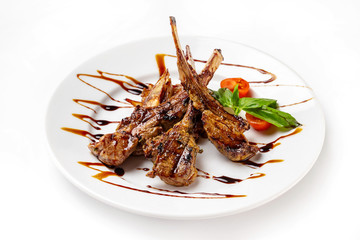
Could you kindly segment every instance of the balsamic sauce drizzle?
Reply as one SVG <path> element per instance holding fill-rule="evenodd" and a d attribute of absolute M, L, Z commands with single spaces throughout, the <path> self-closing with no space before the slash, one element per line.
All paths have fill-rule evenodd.
<path fill-rule="evenodd" d="M 267 85 L 261 84 L 255 84 L 251 86 L 252 88 L 255 87 L 281 87 L 279 86 L 284 87 L 296 87 L 307 88 L 311 90 L 312 90 L 309 86 L 301 85 L 284 84 L 265 84 Z"/>
<path fill-rule="evenodd" d="M 88 119 L 100 126 L 104 126 L 113 123 L 120 123 L 120 121 L 115 121 L 101 120 L 97 120 L 87 115 L 81 114 L 75 114 L 74 112 L 73 116 L 87 123 L 91 126 L 97 130 L 101 130 L 101 128 L 93 125 L 92 123 L 84 119 Z"/>
<path fill-rule="evenodd" d="M 247 160 L 239 162 L 239 163 L 247 166 L 251 168 L 259 168 L 269 163 L 277 163 L 285 161 L 281 159 L 271 159 L 273 160 L 269 160 L 263 163 L 259 163 L 249 160 Z"/>
<path fill-rule="evenodd" d="M 148 172 L 146 171 L 150 171 L 150 169 L 148 168 L 135 168 L 138 170 L 142 170 Z"/>
<path fill-rule="evenodd" d="M 117 84 L 126 91 L 134 95 L 140 95 L 143 89 L 148 88 L 148 85 L 141 82 L 132 77 L 122 74 L 117 74 L 105 72 L 97 70 L 98 75 L 86 74 L 77 74 L 77 78 L 84 83 L 89 86 L 105 94 L 114 101 L 124 104 L 128 104 L 130 106 L 122 106 L 106 105 L 96 101 L 91 100 L 77 99 L 73 99 L 74 102 L 96 113 L 96 110 L 84 104 L 96 105 L 107 111 L 112 111 L 116 110 L 120 108 L 130 108 L 134 107 L 140 103 L 140 102 L 126 98 L 124 102 L 114 99 L 110 94 L 99 88 L 98 88 L 81 78 L 85 76 L 104 80 L 116 83 Z M 120 121 L 97 120 L 87 115 L 74 113 L 73 116 L 87 123 L 92 127 L 97 130 L 101 130 L 99 126 L 103 126 L 112 123 L 120 123 Z M 82 136 L 87 138 L 93 142 L 100 139 L 103 134 L 92 134 L 89 132 L 84 130 L 64 127 L 61 128 L 61 129 L 68 132 Z M 130 83 L 126 81 L 113 78 L 105 75 L 124 77 L 131 81 Z M 96 126 L 92 123 L 98 124 Z M 87 120 L 91 120 L 93 123 L 91 122 Z"/>
<path fill-rule="evenodd" d="M 87 103 L 87 104 L 100 106 L 103 109 L 107 111 L 114 111 L 120 108 L 131 108 L 134 106 L 119 106 L 109 105 L 105 105 L 99 102 L 90 100 L 77 99 L 73 99 L 74 102 L 88 109 L 94 111 L 92 112 L 97 113 L 96 110 L 88 106 L 83 104 L 83 103 Z"/>
<path fill-rule="evenodd" d="M 265 174 L 263 173 L 256 173 L 252 174 L 247 178 L 244 179 L 234 178 L 226 176 L 221 176 L 217 177 L 213 176 L 213 179 L 220 182 L 228 184 L 232 184 L 241 182 L 245 180 L 250 179 L 259 178 L 265 176 Z"/>
<path fill-rule="evenodd" d="M 148 88 L 148 85 L 145 84 L 139 81 L 132 77 L 126 75 L 110 73 L 97 70 L 97 71 L 99 75 L 87 74 L 77 74 L 77 78 L 84 83 L 89 86 L 103 93 L 108 96 L 111 100 L 124 104 L 128 104 L 127 102 L 123 102 L 118 100 L 114 98 L 108 93 L 100 88 L 96 87 L 83 79 L 82 77 L 88 77 L 100 79 L 112 82 L 117 84 L 123 89 L 129 93 L 135 95 L 139 95 L 141 94 L 143 89 Z M 116 79 L 105 75 L 115 76 L 120 77 L 118 76 L 124 77 L 131 81 L 132 82 L 128 82 L 124 80 L 122 80 Z"/>
<path fill-rule="evenodd" d="M 89 132 L 84 130 L 71 128 L 63 127 L 61 129 L 68 132 L 85 137 L 92 141 L 93 142 L 100 139 L 104 134 L 92 134 Z"/>
<path fill-rule="evenodd" d="M 241 197 L 245 197 L 248 195 L 240 195 L 226 194 L 218 193 L 200 192 L 193 192 L 193 193 L 176 190 L 171 190 L 154 187 L 150 185 L 147 185 L 148 188 L 150 188 L 165 192 L 181 194 L 191 194 L 196 195 L 200 194 L 201 195 L 217 196 L 219 197 L 192 197 L 188 196 L 188 198 L 193 198 L 210 199 L 229 198 Z M 173 195 L 171 196 L 182 197 L 187 197 L 185 196 Z"/>
<path fill-rule="evenodd" d="M 271 76 L 268 80 L 260 81 L 249 81 L 249 83 L 268 83 L 272 82 L 277 79 L 276 75 L 270 72 L 263 69 L 258 68 L 250 66 L 242 65 L 238 64 L 224 63 L 222 61 L 221 65 L 237 67 L 252 69 L 257 71 L 261 73 L 262 74 L 267 74 Z M 167 54 L 156 54 L 155 57 L 158 65 L 159 71 L 159 75 L 161 76 L 163 72 L 164 72 L 166 68 L 165 65 L 165 61 L 164 59 L 167 55 L 167 57 L 171 57 L 176 58 L 176 56 L 175 55 Z M 205 63 L 208 62 L 204 60 L 194 59 L 195 62 L 200 62 Z"/>
<path fill-rule="evenodd" d="M 283 135 L 279 137 L 273 141 L 268 143 L 258 143 L 250 142 L 250 144 L 259 145 L 265 145 L 261 147 L 260 147 L 259 151 L 263 153 L 268 152 L 273 149 L 277 146 L 281 144 L 276 142 L 279 141 L 279 140 L 299 133 L 303 130 L 301 129 L 303 128 L 299 127 L 292 132 L 288 134 L 284 135 Z"/>
<path fill-rule="evenodd" d="M 187 192 L 175 190 L 162 189 L 148 185 L 145 187 L 152 189 L 154 189 L 161 192 L 156 192 L 123 185 L 108 181 L 104 179 L 110 176 L 119 176 L 122 180 L 127 181 L 122 177 L 125 173 L 124 168 L 117 168 L 113 171 L 104 170 L 98 169 L 91 166 L 106 166 L 99 162 L 83 162 L 79 161 L 78 163 L 91 169 L 98 171 L 99 173 L 91 176 L 105 183 L 130 190 L 157 195 L 171 197 L 183 198 L 202 199 L 216 199 L 231 198 L 246 197 L 246 195 L 228 194 L 217 193 L 203 192 Z M 204 195 L 202 196 L 188 196 L 190 195 Z M 175 194 L 182 194 L 180 195 L 173 195 Z M 160 193 L 165 192 L 167 193 Z"/>
<path fill-rule="evenodd" d="M 311 98 L 298 102 L 284 105 L 280 105 L 279 108 L 287 107 L 296 105 L 300 104 L 305 103 L 313 99 L 314 98 Z"/>
<path fill-rule="evenodd" d="M 251 179 L 263 177 L 267 174 L 263 173 L 256 173 L 250 174 L 250 176 L 244 179 L 236 178 L 231 177 L 222 175 L 223 176 L 214 176 L 209 173 L 197 168 L 197 171 L 202 173 L 202 175 L 198 175 L 198 177 L 200 177 L 208 179 L 212 179 L 219 182 L 227 184 L 232 184 L 241 182 L 248 179 Z M 273 160 L 269 160 L 269 161 L 263 164 L 264 165 L 267 163 L 271 163 L 269 162 Z"/>

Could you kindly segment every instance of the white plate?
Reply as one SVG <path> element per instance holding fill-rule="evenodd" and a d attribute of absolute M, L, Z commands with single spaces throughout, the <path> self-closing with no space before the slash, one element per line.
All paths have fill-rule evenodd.
<path fill-rule="evenodd" d="M 152 162 L 141 157 L 127 159 L 124 165 L 125 174 L 122 178 L 117 176 L 110 176 L 102 180 L 115 184 L 126 186 L 127 188 L 112 185 L 92 177 L 100 172 L 79 164 L 78 162 L 97 162 L 96 158 L 91 155 L 87 147 L 89 139 L 60 129 L 64 127 L 81 129 L 94 134 L 113 132 L 117 124 L 102 125 L 101 130 L 96 130 L 87 123 L 71 115 L 75 113 L 88 115 L 98 120 L 120 120 L 131 113 L 132 108 L 121 108 L 115 111 L 106 111 L 95 105 L 90 105 L 97 113 L 74 102 L 73 99 L 93 100 L 108 105 L 121 105 L 100 91 L 82 82 L 77 78 L 77 74 L 97 74 L 97 70 L 128 75 L 147 83 L 154 83 L 158 78 L 158 70 L 154 56 L 159 53 L 175 54 L 173 40 L 169 37 L 143 40 L 114 48 L 95 57 L 76 68 L 61 84 L 50 101 L 46 121 L 46 128 L 48 141 L 58 167 L 71 182 L 90 195 L 106 203 L 124 210 L 145 215 L 166 218 L 188 219 L 214 217 L 237 213 L 257 207 L 277 197 L 295 185 L 312 167 L 321 150 L 325 133 L 325 123 L 322 111 L 312 91 L 296 73 L 274 58 L 264 53 L 244 45 L 224 40 L 194 37 L 179 37 L 183 45 L 189 44 L 195 59 L 207 60 L 214 48 L 221 48 L 226 63 L 241 64 L 261 68 L 276 74 L 277 80 L 267 84 L 251 84 L 254 97 L 276 98 L 281 106 L 313 98 L 303 103 L 281 109 L 290 113 L 303 125 L 301 133 L 279 140 L 281 144 L 268 152 L 259 154 L 251 160 L 260 163 L 273 159 L 283 159 L 283 162 L 267 164 L 259 168 L 255 168 L 232 162 L 221 155 L 207 139 L 201 140 L 200 145 L 204 152 L 198 155 L 196 166 L 214 176 L 227 176 L 240 179 L 245 179 L 258 173 L 265 173 L 263 177 L 255 178 L 232 184 L 225 184 L 210 178 L 198 177 L 191 186 L 178 188 L 166 185 L 157 178 L 153 179 L 146 176 L 146 171 L 136 168 L 151 168 Z M 227 77 L 242 77 L 250 81 L 266 80 L 269 76 L 252 69 L 226 66 L 220 66 L 208 88 L 218 89 L 220 80 Z M 136 100 L 141 99 L 124 91 L 115 83 L 94 78 L 82 77 L 83 80 L 108 93 L 115 99 L 120 100 L 129 97 Z M 292 132 L 282 132 L 274 128 L 262 133 L 251 130 L 245 133 L 251 142 L 265 143 L 270 142 L 281 136 Z M 178 82 L 176 58 L 165 57 L 166 65 L 169 69 L 173 82 Z M 247 196 L 231 198 L 201 194 L 205 192 Z M 173 191 L 182 191 L 190 194 L 161 191 L 147 186 Z M 197 70 L 201 70 L 203 63 L 197 63 Z M 106 172 L 105 167 L 93 166 Z M 134 191 L 140 189 L 148 192 Z"/>

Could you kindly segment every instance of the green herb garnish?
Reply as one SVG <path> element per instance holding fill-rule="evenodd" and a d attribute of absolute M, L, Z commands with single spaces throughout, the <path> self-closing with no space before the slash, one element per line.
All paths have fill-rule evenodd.
<path fill-rule="evenodd" d="M 233 92 L 226 88 L 221 88 L 217 91 L 211 90 L 213 94 L 212 95 L 225 107 L 231 107 L 234 111 L 235 115 L 238 115 L 242 110 L 256 117 L 266 121 L 280 128 L 293 128 L 297 127 L 302 124 L 298 123 L 295 118 L 288 113 L 278 110 L 277 100 L 264 98 L 251 98 L 247 97 L 239 98 L 238 84 L 236 85 Z"/>

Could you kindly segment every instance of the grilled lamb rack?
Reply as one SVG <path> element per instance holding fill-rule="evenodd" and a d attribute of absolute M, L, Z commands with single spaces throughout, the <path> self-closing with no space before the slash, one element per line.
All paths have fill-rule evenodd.
<path fill-rule="evenodd" d="M 165 71 L 156 84 L 144 90 L 142 94 L 142 102 L 135 109 L 131 116 L 124 118 L 118 126 L 115 133 L 107 134 L 102 137 L 98 142 L 89 144 L 89 148 L 94 155 L 102 162 L 108 166 L 113 167 L 121 165 L 130 155 L 143 155 L 142 145 L 146 140 L 156 136 L 171 128 L 174 124 L 180 120 L 185 113 L 189 98 L 187 92 L 183 89 L 182 85 L 171 85 L 168 71 Z M 218 50 L 214 50 L 214 52 L 202 71 L 202 76 L 203 82 L 208 83 L 222 60 L 221 54 Z M 201 120 L 199 115 L 195 125 L 196 133 L 194 136 L 197 140 L 199 134 L 203 135 L 203 129 Z M 190 55 L 188 60 L 192 59 Z"/>
<path fill-rule="evenodd" d="M 154 163 L 153 170 L 147 175 L 151 177 L 159 176 L 162 180 L 168 184 L 176 186 L 186 186 L 192 183 L 195 179 L 197 175 L 197 171 L 195 166 L 196 156 L 199 149 L 195 141 L 201 136 L 206 136 L 201 119 L 201 112 L 195 109 L 190 102 L 187 112 L 182 120 L 167 132 L 153 138 L 148 139 L 144 145 L 143 149 L 146 157 L 151 158 Z M 207 62 L 199 78 L 206 86 L 210 81 L 221 62 L 223 58 L 219 50 L 215 49 L 213 53 Z M 195 65 L 190 51 L 190 47 L 186 45 L 186 59 L 195 72 Z M 183 72 L 179 72 L 181 78 Z"/>
<path fill-rule="evenodd" d="M 202 112 L 202 119 L 204 127 L 209 139 L 221 153 L 233 161 L 241 161 L 249 159 L 257 153 L 258 149 L 255 145 L 250 145 L 243 133 L 250 127 L 247 121 L 238 116 L 235 116 L 227 112 L 221 104 L 213 97 L 204 83 L 206 83 L 196 72 L 194 68 L 187 61 L 184 53 L 181 47 L 177 32 L 176 22 L 174 17 L 170 17 L 170 24 L 172 29 L 172 33 L 176 49 L 177 57 L 177 61 L 181 83 L 186 91 L 187 91 L 194 107 Z"/>

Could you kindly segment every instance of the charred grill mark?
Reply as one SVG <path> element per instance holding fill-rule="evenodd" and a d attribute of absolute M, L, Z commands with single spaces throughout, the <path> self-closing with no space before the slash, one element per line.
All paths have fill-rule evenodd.
<path fill-rule="evenodd" d="M 187 148 L 188 152 L 187 152 L 184 159 L 188 161 L 189 162 L 191 160 L 192 156 L 191 154 L 193 149 L 194 148 L 191 147 Z"/>
<path fill-rule="evenodd" d="M 164 147 L 162 142 L 160 143 L 159 144 L 157 148 L 158 152 L 161 153 L 163 152 L 163 147 Z"/>
<path fill-rule="evenodd" d="M 183 104 L 186 105 L 189 103 L 190 99 L 188 96 L 187 98 L 183 100 Z"/>
<path fill-rule="evenodd" d="M 170 121 L 178 119 L 177 118 L 177 116 L 175 115 L 164 115 L 163 118 L 163 120 L 167 120 Z"/>

